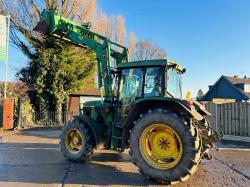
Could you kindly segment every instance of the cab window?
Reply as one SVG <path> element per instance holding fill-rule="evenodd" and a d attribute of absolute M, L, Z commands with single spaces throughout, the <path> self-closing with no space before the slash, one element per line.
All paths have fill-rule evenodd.
<path fill-rule="evenodd" d="M 151 67 L 146 69 L 145 81 L 144 92 L 144 97 L 162 96 L 162 68 L 158 67 Z"/>
<path fill-rule="evenodd" d="M 143 74 L 143 70 L 140 68 L 135 68 L 131 69 L 126 69 L 122 70 L 122 73 L 120 83 L 120 87 L 119 91 L 120 99 L 134 98 L 141 97 L 142 95 Z"/>
<path fill-rule="evenodd" d="M 167 76 L 168 74 L 167 86 L 167 90 L 170 94 L 176 98 L 182 98 L 182 86 L 181 77 L 181 73 L 178 72 L 174 69 L 170 68 L 169 70 L 168 68 L 168 72 Z"/>

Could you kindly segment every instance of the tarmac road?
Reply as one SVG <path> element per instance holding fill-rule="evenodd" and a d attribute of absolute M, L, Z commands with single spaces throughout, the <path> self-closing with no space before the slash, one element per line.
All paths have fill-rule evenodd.
<path fill-rule="evenodd" d="M 19 133 L 9 134 L 0 138 L 0 186 L 78 186 L 162 186 L 164 185 L 154 183 L 146 179 L 139 173 L 137 168 L 129 162 L 129 157 L 126 152 L 122 154 L 110 151 L 97 151 L 92 161 L 86 164 L 74 163 L 68 162 L 62 155 L 59 149 L 58 142 L 58 136 L 61 130 L 47 129 L 35 129 L 17 132 Z M 210 161 L 203 160 L 197 173 L 193 176 L 187 182 L 174 185 L 176 187 L 192 186 L 196 187 L 211 186 L 250 186 L 250 149 L 244 148 L 241 150 L 227 149 L 217 152 L 213 151 L 215 158 Z"/>

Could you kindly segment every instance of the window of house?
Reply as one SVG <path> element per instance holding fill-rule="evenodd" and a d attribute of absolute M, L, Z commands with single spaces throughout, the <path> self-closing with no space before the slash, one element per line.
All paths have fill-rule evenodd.
<path fill-rule="evenodd" d="M 244 92 L 250 92 L 250 84 L 245 84 L 244 87 Z"/>

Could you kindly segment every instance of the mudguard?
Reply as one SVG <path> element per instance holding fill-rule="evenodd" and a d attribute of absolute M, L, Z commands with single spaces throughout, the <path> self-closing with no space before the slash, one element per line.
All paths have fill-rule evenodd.
<path fill-rule="evenodd" d="M 147 110 L 157 108 L 162 108 L 171 110 L 177 113 L 179 113 L 190 118 L 193 118 L 199 121 L 203 120 L 204 118 L 200 113 L 196 111 L 195 107 L 190 107 L 185 101 L 178 99 L 174 98 L 170 98 L 164 97 L 166 98 L 153 97 L 149 97 L 151 98 L 145 98 L 139 99 L 132 105 L 127 118 L 125 122 L 124 123 L 124 127 L 130 127 L 133 123 L 133 122 L 138 116 L 139 115 L 143 113 Z"/>
<path fill-rule="evenodd" d="M 95 147 L 96 149 L 100 149 L 104 148 L 105 143 L 104 139 L 103 139 L 101 134 L 100 127 L 101 124 L 97 123 L 94 121 L 89 117 L 85 115 L 80 115 L 82 116 L 75 116 L 74 118 L 78 119 L 79 121 L 80 122 L 81 122 L 85 124 L 90 128 L 93 133 L 95 141 Z"/>
<path fill-rule="evenodd" d="M 196 110 L 204 115 L 213 115 L 208 111 L 206 110 L 205 106 L 203 106 L 200 102 L 196 101 L 193 101 L 193 102 L 195 106 Z"/>

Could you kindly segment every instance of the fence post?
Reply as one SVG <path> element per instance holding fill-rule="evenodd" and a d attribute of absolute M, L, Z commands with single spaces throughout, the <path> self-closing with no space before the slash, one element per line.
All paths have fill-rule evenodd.
<path fill-rule="evenodd" d="M 235 122 L 235 109 L 234 105 L 235 107 L 234 103 L 231 104 L 232 112 L 231 119 L 232 117 L 231 124 L 231 135 L 235 135 L 235 128 L 234 130 L 235 124 L 234 126 Z"/>
<path fill-rule="evenodd" d="M 229 105 L 230 110 L 229 115 L 229 133 L 231 136 L 232 132 L 232 128 L 233 116 L 233 107 L 231 102 Z"/>
<path fill-rule="evenodd" d="M 224 120 L 224 124 L 225 134 L 228 134 L 228 105 L 227 102 L 224 106 L 224 113 L 225 111 Z"/>
<path fill-rule="evenodd" d="M 244 113 L 245 117 L 244 121 L 245 125 L 245 129 L 244 132 L 245 130 L 244 136 L 247 136 L 248 134 L 248 117 L 247 106 L 247 102 L 245 102 L 244 105 Z"/>
<path fill-rule="evenodd" d="M 240 121 L 241 124 L 240 129 L 240 136 L 244 136 L 244 116 L 245 118 L 244 113 L 243 103 L 240 103 L 240 115 L 241 113 L 240 118 L 241 116 Z"/>
<path fill-rule="evenodd" d="M 215 129 L 217 132 L 218 128 L 218 110 L 216 102 L 215 104 Z"/>

